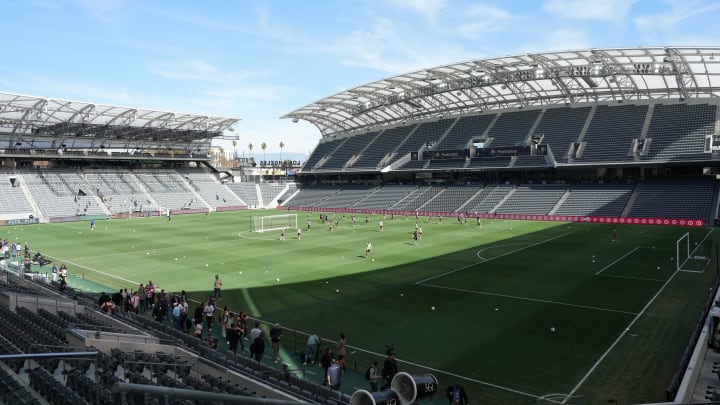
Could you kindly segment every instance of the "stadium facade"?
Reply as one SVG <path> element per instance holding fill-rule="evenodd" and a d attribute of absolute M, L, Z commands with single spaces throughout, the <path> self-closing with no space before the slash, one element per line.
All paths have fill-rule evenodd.
<path fill-rule="evenodd" d="M 346 185 L 338 194 L 351 193 L 350 188 L 367 188 L 364 199 L 348 199 L 349 204 L 337 206 L 328 193 L 317 192 L 283 203 L 293 207 L 381 209 L 372 199 L 380 186 L 406 186 L 395 194 L 402 201 L 419 192 L 407 189 L 407 185 L 435 187 L 413 203 L 393 202 L 391 209 L 428 212 L 471 212 L 497 214 L 563 215 L 626 218 L 680 219 L 713 220 L 717 215 L 717 174 L 720 125 L 718 110 L 720 63 L 715 57 L 720 49 L 709 47 L 651 47 L 583 50 L 530 54 L 476 60 L 431 68 L 383 79 L 346 90 L 298 109 L 283 117 L 295 120 L 305 120 L 315 125 L 323 136 L 303 168 L 301 179 L 304 185 Z M 667 208 L 658 203 L 659 195 L 685 195 Z M 610 194 L 616 196 L 593 209 L 591 200 Z M 463 195 L 443 204 L 440 195 Z M 471 194 L 464 185 L 474 185 L 479 194 Z"/>

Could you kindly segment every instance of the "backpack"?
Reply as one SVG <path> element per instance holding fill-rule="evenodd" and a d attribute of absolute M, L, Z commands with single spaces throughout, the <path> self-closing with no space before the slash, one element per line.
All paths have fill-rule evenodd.
<path fill-rule="evenodd" d="M 370 379 L 370 371 L 373 367 L 372 366 L 370 367 L 366 370 L 365 375 L 364 374 L 365 379 L 369 381 Z"/>

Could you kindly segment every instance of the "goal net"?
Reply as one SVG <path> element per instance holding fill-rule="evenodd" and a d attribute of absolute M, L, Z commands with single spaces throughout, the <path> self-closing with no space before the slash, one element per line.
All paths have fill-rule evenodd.
<path fill-rule="evenodd" d="M 676 262 L 678 271 L 703 272 L 711 260 L 713 253 L 713 239 L 709 237 L 709 233 L 702 235 L 691 234 L 689 231 L 679 238 L 676 242 Z"/>
<path fill-rule="evenodd" d="M 250 226 L 252 232 L 264 232 L 289 228 L 296 229 L 298 226 L 297 214 L 283 214 L 279 215 L 259 216 L 252 216 Z"/>

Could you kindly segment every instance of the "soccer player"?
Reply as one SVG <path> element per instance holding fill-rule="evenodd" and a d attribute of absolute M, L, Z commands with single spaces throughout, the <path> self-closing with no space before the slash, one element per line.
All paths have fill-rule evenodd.
<path fill-rule="evenodd" d="M 615 228 L 613 228 L 612 235 L 612 242 L 617 242 L 617 229 Z"/>
<path fill-rule="evenodd" d="M 285 241 L 285 229 L 283 228 L 281 228 L 280 233 L 280 239 L 281 241 Z"/>
<path fill-rule="evenodd" d="M 384 231 L 384 222 L 382 219 L 379 223 L 379 231 L 382 232 Z"/>
<path fill-rule="evenodd" d="M 367 258 L 369 255 L 371 251 L 372 247 L 371 241 L 368 241 L 366 245 L 365 252 L 365 257 Z"/>
<path fill-rule="evenodd" d="M 221 299 L 221 291 L 222 281 L 219 276 L 218 274 L 215 275 L 214 284 L 214 294 L 215 298 Z"/>
<path fill-rule="evenodd" d="M 308 219 L 306 223 L 307 227 L 308 232 L 311 228 L 311 220 Z"/>
<path fill-rule="evenodd" d="M 95 228 L 95 223 L 94 219 L 91 219 L 90 224 L 90 229 L 92 232 Z"/>
<path fill-rule="evenodd" d="M 302 233 L 302 229 L 303 228 L 299 227 L 297 229 L 297 238 L 298 240 L 301 239 Z"/>

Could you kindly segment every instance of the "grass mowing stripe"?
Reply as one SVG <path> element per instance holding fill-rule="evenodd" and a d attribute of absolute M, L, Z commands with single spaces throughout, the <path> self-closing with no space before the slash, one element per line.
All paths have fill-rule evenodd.
<path fill-rule="evenodd" d="M 572 390 L 568 394 L 567 398 L 572 398 L 573 396 L 582 385 L 602 362 L 607 356 L 627 333 L 630 329 L 647 310 L 671 281 L 672 281 L 679 271 L 675 271 L 659 289 L 656 293 L 636 316 L 620 334 L 610 346 L 593 365 Z M 562 402 L 562 404 L 566 404 L 567 399 Z"/>
<path fill-rule="evenodd" d="M 612 262 L 597 272 L 596 271 L 595 275 L 599 275 L 604 271 L 623 259 L 633 253 L 639 249 L 639 247 L 636 247 L 624 255 Z"/>
<path fill-rule="evenodd" d="M 474 266 L 494 260 L 515 253 L 531 248 L 538 245 L 546 243 L 565 236 L 570 235 L 570 233 L 566 233 L 538 242 L 534 243 L 512 251 L 499 255 L 483 261 L 472 263 L 468 265 L 460 267 L 438 275 L 432 276 L 428 278 L 415 282 L 416 285 L 420 285 L 426 282 L 458 272 Z"/>
<path fill-rule="evenodd" d="M 579 308 L 618 313 L 631 315 L 635 315 L 638 313 L 611 309 L 589 306 L 580 305 L 540 299 L 524 297 L 495 293 L 463 289 L 430 284 L 421 284 L 422 286 L 445 289 L 447 290 L 463 292 L 475 294 L 508 298 L 520 300 L 537 302 L 550 304 L 566 306 Z"/>

